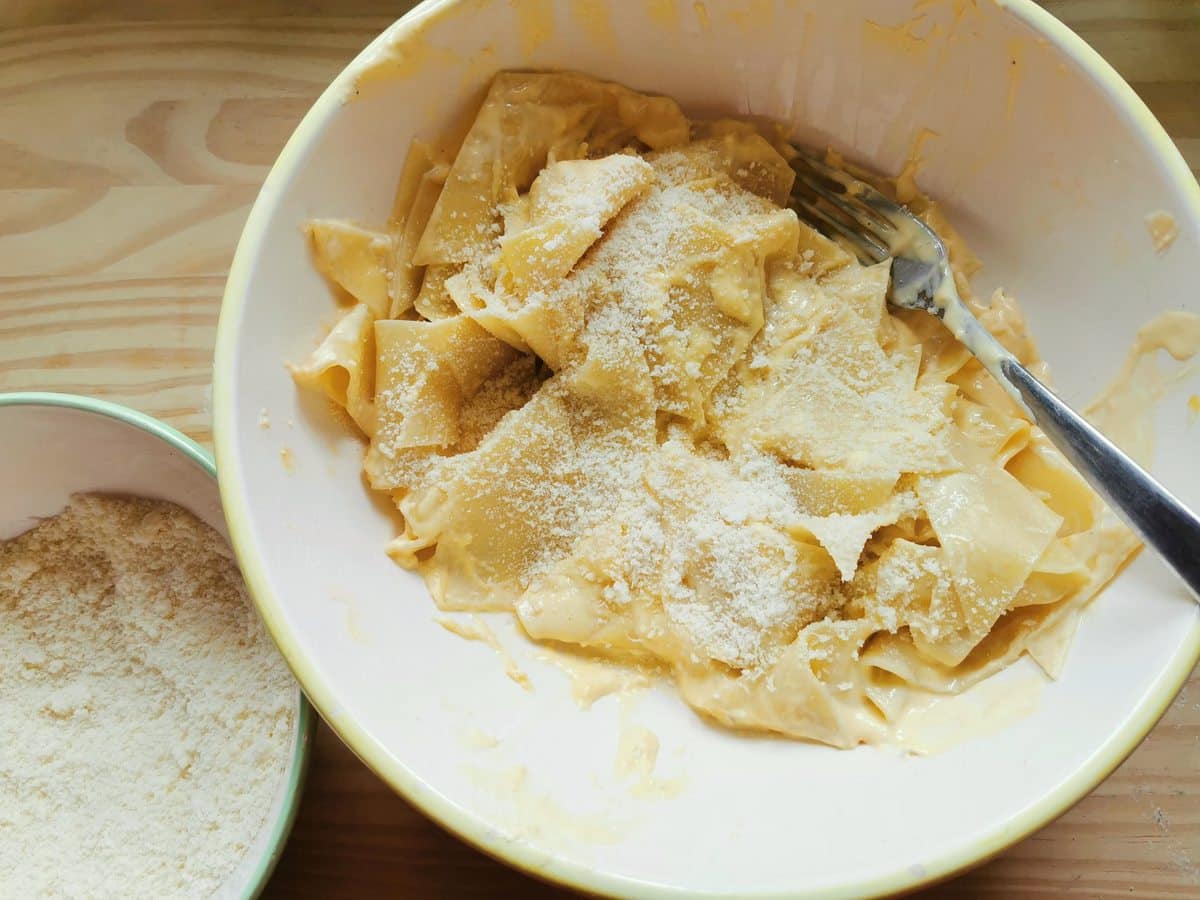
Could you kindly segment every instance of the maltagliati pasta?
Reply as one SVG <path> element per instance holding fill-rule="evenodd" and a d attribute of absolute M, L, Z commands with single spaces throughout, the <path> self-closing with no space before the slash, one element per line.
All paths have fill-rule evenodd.
<path fill-rule="evenodd" d="M 336 400 L 369 440 L 364 466 L 371 487 L 394 498 L 406 525 L 387 550 L 400 564 L 421 571 L 439 607 L 450 610 L 511 610 L 532 638 L 569 644 L 623 663 L 654 661 L 669 669 L 687 703 L 720 722 L 843 746 L 886 740 L 909 702 L 930 692 L 957 692 L 1026 653 L 1054 675 L 1081 610 L 1138 545 L 1062 458 L 934 317 L 886 307 L 889 265 L 864 266 L 786 209 L 793 179 L 788 148 L 774 129 L 737 120 L 690 121 L 673 101 L 576 74 L 499 74 L 453 160 L 417 143 L 405 164 L 391 221 L 378 229 L 332 219 L 309 224 L 317 264 L 353 302 L 294 378 Z M 985 325 L 1030 366 L 1037 358 L 1013 300 L 999 293 L 988 302 L 969 301 Z M 977 264 L 930 201 L 914 196 L 910 205 L 950 241 L 961 291 Z"/>

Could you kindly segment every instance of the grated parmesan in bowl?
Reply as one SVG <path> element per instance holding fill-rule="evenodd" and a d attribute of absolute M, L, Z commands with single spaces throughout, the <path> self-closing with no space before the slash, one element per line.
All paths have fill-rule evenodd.
<path fill-rule="evenodd" d="M 311 717 L 284 662 L 246 596 L 243 581 L 222 534 L 180 503 L 131 495 L 132 491 L 177 499 L 203 513 L 216 499 L 211 475 L 179 450 L 112 417 L 14 402 L 13 395 L 0 396 L 0 490 L 0 620 L 0 895 L 17 897 L 246 897 L 260 891 L 287 834 L 299 789 Z M 99 457 L 62 466 L 83 448 L 99 450 Z M 155 480 L 174 474 L 170 481 L 137 485 L 133 467 Z M 58 440 L 21 439 L 21 434 L 58 435 Z M 24 473 L 23 489 L 5 482 Z M 76 440 L 64 439 L 63 428 L 72 426 Z"/>

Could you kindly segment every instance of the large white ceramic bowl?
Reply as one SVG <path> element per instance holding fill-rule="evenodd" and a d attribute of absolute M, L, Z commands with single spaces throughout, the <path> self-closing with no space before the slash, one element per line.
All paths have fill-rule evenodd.
<path fill-rule="evenodd" d="M 383 222 L 410 139 L 434 140 L 469 115 L 494 71 L 513 67 L 570 68 L 671 95 L 691 109 L 769 116 L 793 124 L 800 138 L 837 147 L 883 171 L 897 170 L 921 127 L 939 133 L 925 143 L 920 185 L 943 202 L 985 261 L 981 289 L 1003 284 L 1022 298 L 1061 388 L 1075 402 L 1091 397 L 1114 373 L 1138 325 L 1163 308 L 1199 307 L 1200 191 L 1167 136 L 1126 84 L 1076 36 L 1029 1 L 919 4 L 881 0 L 723 2 L 680 0 L 453 0 L 424 4 L 380 36 L 322 95 L 283 151 L 250 217 L 230 275 L 219 330 L 214 397 L 215 434 L 222 495 L 234 545 L 260 610 L 315 705 L 369 766 L 427 813 L 475 845 L 534 874 L 596 892 L 666 896 L 687 892 L 748 897 L 879 893 L 910 888 L 981 861 L 1050 821 L 1099 783 L 1140 741 L 1168 705 L 1200 653 L 1200 615 L 1157 560 L 1144 553 L 1091 608 L 1061 680 L 1046 688 L 1034 712 L 1008 727 L 927 759 L 871 748 L 850 751 L 732 734 L 700 721 L 664 686 L 625 710 L 610 696 L 586 711 L 575 708 L 564 676 L 524 644 L 502 619 L 493 625 L 536 686 L 529 694 L 505 678 L 495 651 L 440 629 L 421 581 L 391 564 L 382 551 L 396 524 L 362 486 L 357 445 L 293 387 L 282 363 L 302 358 L 333 313 L 328 289 L 310 265 L 300 226 L 315 214 Z M 1199 441 L 1178 396 L 1161 409 L 1156 471 L 1192 504 L 1200 504 Z M 661 741 L 658 775 L 683 785 L 675 797 L 636 797 L 612 775 L 618 738 L 631 721 L 648 727 Z M 1160 208 L 1176 217 L 1181 235 L 1167 254 L 1155 254 L 1142 217 Z M 357 77 L 373 65 L 382 77 Z"/>

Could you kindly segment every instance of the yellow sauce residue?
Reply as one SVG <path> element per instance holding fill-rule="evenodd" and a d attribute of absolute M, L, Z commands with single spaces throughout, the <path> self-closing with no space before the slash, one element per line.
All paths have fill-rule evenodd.
<path fill-rule="evenodd" d="M 619 665 L 600 657 L 547 646 L 539 651 L 538 658 L 553 664 L 566 674 L 570 680 L 572 698 L 581 709 L 589 709 L 597 700 L 610 695 L 618 695 L 623 697 L 651 686 L 661 673 L 651 665 L 639 667 L 631 666 L 623 659 Z"/>
<path fill-rule="evenodd" d="M 911 202 L 921 194 L 916 183 L 916 177 L 925 160 L 922 154 L 923 146 L 930 137 L 940 137 L 939 133 L 926 127 L 922 127 L 915 136 L 906 160 L 900 172 L 895 176 L 894 183 L 896 198 L 899 202 L 906 204 Z"/>
<path fill-rule="evenodd" d="M 887 26 L 871 20 L 863 21 L 863 38 L 866 43 L 873 45 L 873 49 L 885 49 L 901 55 L 922 55 L 929 49 L 930 39 L 940 34 L 940 26 L 935 25 L 932 31 L 918 35 L 918 29 L 924 24 L 925 16 L 918 16 L 893 26 Z"/>
<path fill-rule="evenodd" d="M 1146 226 L 1151 238 L 1156 253 L 1163 254 L 1169 249 L 1179 235 L 1178 223 L 1170 213 L 1163 210 L 1155 210 L 1144 217 Z"/>
<path fill-rule="evenodd" d="M 941 44 L 943 51 L 946 44 L 958 37 L 960 27 L 968 12 L 978 13 L 977 0 L 919 0 L 913 5 L 910 17 L 905 21 L 889 26 L 870 21 L 864 23 L 864 35 L 878 47 L 887 49 L 899 54 L 922 55 L 932 46 Z"/>
<path fill-rule="evenodd" d="M 678 31 L 680 24 L 680 12 L 676 0 L 646 0 L 646 8 L 647 14 L 651 21 L 662 29 L 672 32 Z"/>
<path fill-rule="evenodd" d="M 646 727 L 639 725 L 626 725 L 621 732 L 613 771 L 618 780 L 631 781 L 630 792 L 637 797 L 665 799 L 676 796 L 683 790 L 685 783 L 683 779 L 659 779 L 654 775 L 660 747 L 658 737 Z"/>
<path fill-rule="evenodd" d="M 343 607 L 343 620 L 347 635 L 353 642 L 364 645 L 370 644 L 370 640 L 366 632 L 361 626 L 359 619 L 358 609 L 353 599 L 338 591 L 333 591 L 331 595 L 333 600 Z"/>
<path fill-rule="evenodd" d="M 482 70 L 489 73 L 495 69 L 493 49 L 486 47 L 466 60 L 450 49 L 430 44 L 427 36 L 437 25 L 456 16 L 471 16 L 491 0 L 465 0 L 459 3 L 437 6 L 410 27 L 402 30 L 393 42 L 379 48 L 372 59 L 361 67 L 355 77 L 347 101 L 357 98 L 365 91 L 393 79 L 405 79 L 416 75 L 430 65 L 440 65 L 454 69 L 465 79 L 479 76 Z M 546 38 L 552 33 L 552 0 L 509 0 L 518 17 L 518 30 L 525 50 L 525 37 L 540 30 L 528 24 L 544 9 L 545 13 L 537 22 L 548 29 Z M 432 119 L 442 110 L 432 105 L 425 113 Z"/>
<path fill-rule="evenodd" d="M 1008 73 L 1008 84 L 1005 103 L 1005 114 L 1007 120 L 1012 118 L 1020 82 L 1023 76 L 1025 64 L 1024 60 L 1025 42 L 1020 39 L 1013 38 L 1006 43 L 1006 48 L 1009 60 Z"/>
<path fill-rule="evenodd" d="M 1134 353 L 1143 354 L 1160 350 L 1165 350 L 1176 360 L 1181 362 L 1189 360 L 1200 351 L 1200 316 L 1189 312 L 1173 311 L 1161 314 L 1139 329 L 1135 340 Z"/>
<path fill-rule="evenodd" d="M 967 11 L 978 12 L 978 0 L 917 0 L 913 7 L 914 12 L 924 12 L 943 5 L 948 5 L 951 9 L 953 25 L 957 26 Z"/>
<path fill-rule="evenodd" d="M 611 52 L 616 52 L 617 43 L 606 0 L 572 0 L 571 7 L 574 18 L 591 42 L 602 49 Z"/>
<path fill-rule="evenodd" d="M 460 83 L 474 89 L 479 83 L 484 82 L 496 71 L 500 68 L 499 57 L 494 45 L 488 44 L 483 46 L 473 55 L 465 69 Z M 464 134 L 468 125 L 463 125 L 462 129 Z"/>
<path fill-rule="evenodd" d="M 1156 357 L 1161 349 L 1179 362 L 1187 362 L 1200 352 L 1200 316 L 1186 312 L 1173 311 L 1160 314 L 1139 329 L 1132 347 L 1116 379 L 1085 411 L 1091 420 L 1112 440 L 1142 465 L 1148 465 L 1153 455 L 1153 410 L 1170 388 L 1196 371 L 1195 365 L 1182 366 L 1170 373 L 1160 371 Z"/>
<path fill-rule="evenodd" d="M 1061 174 L 1054 176 L 1051 180 L 1051 185 L 1063 197 L 1064 204 L 1077 209 L 1084 208 L 1092 208 L 1094 205 L 1088 193 L 1088 186 L 1085 180 L 1074 174 Z"/>
<path fill-rule="evenodd" d="M 492 648 L 500 657 L 503 663 L 506 676 L 526 691 L 533 692 L 533 685 L 527 674 L 520 668 L 489 626 L 477 614 L 465 619 L 458 619 L 447 616 L 435 616 L 434 621 L 448 631 L 465 639 L 483 643 Z"/>
<path fill-rule="evenodd" d="M 1189 412 L 1189 424 L 1195 423 L 1200 417 L 1200 395 L 1192 394 L 1188 399 L 1187 404 Z"/>
<path fill-rule="evenodd" d="M 728 20 L 744 34 L 748 34 L 756 27 L 771 24 L 774 20 L 774 6 L 772 0 L 745 0 L 738 7 L 730 10 L 727 14 Z"/>
<path fill-rule="evenodd" d="M 459 56 L 451 50 L 430 45 L 420 33 L 413 33 L 403 39 L 400 43 L 383 48 L 371 63 L 360 70 L 355 78 L 352 98 L 356 97 L 378 85 L 394 80 L 402 80 L 415 76 L 430 65 L 439 64 L 453 66 L 461 61 Z"/>
<path fill-rule="evenodd" d="M 471 726 L 462 735 L 463 741 L 468 748 L 485 750 L 494 748 L 500 745 L 500 739 L 476 727 Z"/>
<path fill-rule="evenodd" d="M 580 814 L 564 810 L 551 796 L 535 792 L 528 784 L 528 769 L 524 766 L 518 766 L 499 772 L 466 767 L 465 771 L 477 786 L 489 792 L 509 806 L 511 817 L 507 827 L 517 839 L 562 844 L 564 838 L 570 842 L 588 844 L 614 844 L 619 842 L 627 831 L 603 816 Z"/>
<path fill-rule="evenodd" d="M 552 38 L 555 28 L 554 23 L 553 0 L 509 0 L 510 6 L 514 12 L 521 51 L 524 57 L 531 57 L 539 47 Z"/>
<path fill-rule="evenodd" d="M 810 53 L 816 24 L 815 14 L 811 11 L 805 11 L 803 21 L 796 48 L 797 57 L 803 59 Z M 793 74 L 792 79 L 793 83 L 798 83 L 798 74 Z"/>
<path fill-rule="evenodd" d="M 271 423 L 268 411 L 265 407 L 261 409 L 257 422 L 259 428 L 265 430 L 269 430 Z"/>
<path fill-rule="evenodd" d="M 711 20 L 706 6 L 702 0 L 694 0 L 693 4 L 693 8 L 696 18 L 701 30 L 706 33 L 711 32 Z"/>
<path fill-rule="evenodd" d="M 896 729 L 894 742 L 913 753 L 923 755 L 941 753 L 965 741 L 995 734 L 1034 712 L 1040 700 L 1047 679 L 1037 674 L 1030 674 L 1018 679 L 993 678 L 959 695 L 934 697 L 915 704 L 905 712 Z"/>
<path fill-rule="evenodd" d="M 652 776 L 656 764 L 659 747 L 659 742 L 655 734 L 643 726 L 638 725 L 625 728 L 620 736 L 617 756 L 614 766 L 614 774 L 621 780 L 633 778 L 644 779 Z"/>
<path fill-rule="evenodd" d="M 281 463 L 285 472 L 289 475 L 294 475 L 296 471 L 296 461 L 293 453 L 289 448 L 285 447 L 280 449 L 279 454 Z"/>

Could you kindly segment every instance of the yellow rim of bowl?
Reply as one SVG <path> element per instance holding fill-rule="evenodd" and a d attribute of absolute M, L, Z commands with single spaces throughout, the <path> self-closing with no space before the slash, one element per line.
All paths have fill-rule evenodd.
<path fill-rule="evenodd" d="M 283 806 L 271 827 L 267 840 L 266 851 L 257 862 L 242 896 L 243 900 L 255 900 L 264 890 L 278 862 L 294 824 L 307 773 L 316 721 L 315 713 L 299 687 L 297 693 L 299 699 L 295 740 L 288 769 Z M 151 434 L 182 454 L 216 480 L 217 474 L 213 458 L 203 447 L 171 426 L 137 410 L 107 401 L 85 396 L 50 392 L 0 392 L 0 407 L 33 406 L 65 408 L 106 417 Z"/>
<path fill-rule="evenodd" d="M 340 73 L 299 123 L 268 175 L 241 236 L 227 282 L 218 327 L 214 366 L 213 403 L 214 442 L 221 494 L 232 543 L 252 595 L 272 635 L 312 703 L 340 737 L 368 767 L 432 819 L 478 849 L 533 876 L 591 893 L 667 898 L 697 896 L 696 892 L 600 872 L 561 856 L 518 843 L 498 841 L 493 828 L 414 775 L 365 729 L 347 717 L 331 715 L 337 706 L 332 691 L 302 651 L 256 553 L 246 507 L 243 474 L 237 458 L 233 400 L 235 351 L 240 320 L 256 249 L 265 236 L 270 215 L 307 149 L 351 91 L 355 71 L 381 47 L 404 40 L 433 17 L 464 6 L 464 0 L 426 0 L 379 35 Z M 813 891 L 762 892 L 743 895 L 753 898 L 875 896 L 906 892 L 949 878 L 994 857 L 1057 818 L 1094 789 L 1133 752 L 1165 712 L 1200 658 L 1200 619 L 1193 626 L 1187 640 L 1131 715 L 1070 777 L 1016 815 L 996 824 L 988 833 L 916 865 L 886 875 Z M 1200 227 L 1200 188 L 1168 134 L 1132 89 L 1100 55 L 1070 29 L 1030 0 L 998 0 L 998 4 L 1058 48 L 1093 80 L 1145 140 L 1181 198 L 1194 227 Z"/>

